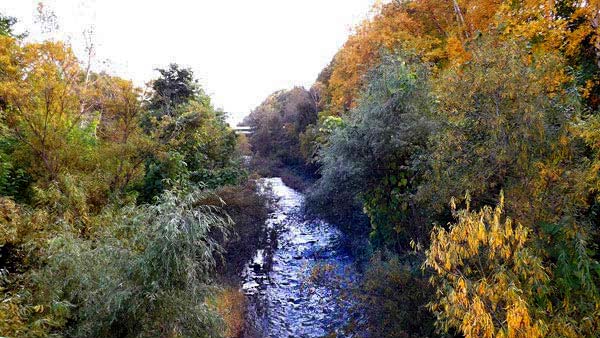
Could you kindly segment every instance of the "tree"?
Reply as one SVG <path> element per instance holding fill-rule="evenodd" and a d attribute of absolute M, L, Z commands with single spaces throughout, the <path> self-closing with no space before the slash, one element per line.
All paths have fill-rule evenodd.
<path fill-rule="evenodd" d="M 16 23 L 17 22 L 16 18 L 0 14 L 0 36 L 16 37 L 13 31 L 13 27 Z"/>
<path fill-rule="evenodd" d="M 96 108 L 101 112 L 97 135 L 102 142 L 99 148 L 100 156 L 103 160 L 104 170 L 112 176 L 107 178 L 111 191 L 122 191 L 143 177 L 145 160 L 150 157 L 152 152 L 156 150 L 156 144 L 141 130 L 141 122 L 143 117 L 147 112 L 142 106 L 141 99 L 142 95 L 140 89 L 133 86 L 132 82 L 104 74 L 94 74 L 93 84 L 98 104 Z"/>
<path fill-rule="evenodd" d="M 205 185 L 210 188 L 225 184 L 234 184 L 243 174 L 235 157 L 235 134 L 227 124 L 224 113 L 215 109 L 211 104 L 209 96 L 204 93 L 193 78 L 193 73 L 188 69 L 182 69 L 173 63 L 167 70 L 159 69 L 161 76 L 152 83 L 152 91 L 148 104 L 148 112 L 142 119 L 143 128 L 150 138 L 157 142 L 157 147 L 152 156 L 145 161 L 145 174 L 144 181 L 138 189 L 140 193 L 140 200 L 148 202 L 170 187 L 176 181 Z"/>
<path fill-rule="evenodd" d="M 525 39 L 535 49 L 542 52 L 552 52 L 559 51 L 567 58 L 568 63 L 576 77 L 577 84 L 585 103 L 596 111 L 600 103 L 600 84 L 598 80 L 600 72 L 600 43 L 599 14 L 600 4 L 597 0 L 591 1 L 560 0 L 558 1 L 530 1 L 515 3 L 511 5 L 504 4 L 498 14 L 501 19 L 499 26 L 505 35 Z"/>
<path fill-rule="evenodd" d="M 507 206 L 508 214 L 520 219 L 523 224 L 530 226 L 539 221 L 555 222 L 579 207 L 586 207 L 578 188 L 579 171 L 571 170 L 577 151 L 568 127 L 578 116 L 580 108 L 575 90 L 564 73 L 562 57 L 548 53 L 541 55 L 530 53 L 522 43 L 511 41 L 498 41 L 492 36 L 480 38 L 469 50 L 472 56 L 470 63 L 454 67 L 437 80 L 436 92 L 439 104 L 437 109 L 443 129 L 434 138 L 434 149 L 430 157 L 432 170 L 425 185 L 420 188 L 421 199 L 429 201 L 439 209 L 453 196 L 460 196 L 469 191 L 476 206 L 493 204 L 501 189 L 512 199 Z"/>
<path fill-rule="evenodd" d="M 434 314 L 428 309 L 428 303 L 433 297 L 435 291 L 418 267 L 418 264 L 410 264 L 406 258 L 389 253 L 384 254 L 377 252 L 370 260 L 360 286 L 355 292 L 359 307 L 367 320 L 359 324 L 365 327 L 370 336 L 375 337 L 404 338 L 416 338 L 451 337 L 451 335 L 440 334 L 436 331 Z"/>
<path fill-rule="evenodd" d="M 170 64 L 167 69 L 156 69 L 160 74 L 159 78 L 152 82 L 153 95 L 150 99 L 149 109 L 156 113 L 157 119 L 164 115 L 172 115 L 176 107 L 187 102 L 192 99 L 201 97 L 203 94 L 197 82 L 194 78 L 191 69 L 187 68 L 182 68 L 176 64 Z"/>
<path fill-rule="evenodd" d="M 371 20 L 366 20 L 357 27 L 355 33 L 350 36 L 340 51 L 334 57 L 332 70 L 327 84 L 330 101 L 330 113 L 340 115 L 356 105 L 361 89 L 365 82 L 365 76 L 371 68 L 378 64 L 386 51 L 407 50 L 414 51 L 426 62 L 432 62 L 442 67 L 449 61 L 463 61 L 467 59 L 462 45 L 475 36 L 476 32 L 486 30 L 493 21 L 501 3 L 499 0 L 471 1 L 420 0 L 418 1 L 392 1 L 374 8 L 375 14 Z"/>
<path fill-rule="evenodd" d="M 427 237 L 426 224 L 421 216 L 421 211 L 413 197 L 418 186 L 422 171 L 420 157 L 425 151 L 430 133 L 434 127 L 432 120 L 432 101 L 429 95 L 428 70 L 412 56 L 391 54 L 385 56 L 381 64 L 368 75 L 368 80 L 356 107 L 344 118 L 341 126 L 333 130 L 320 154 L 322 176 L 312 191 L 309 200 L 316 209 L 323 202 L 323 209 L 327 209 L 331 200 L 337 201 L 335 210 L 331 209 L 329 215 L 335 211 L 363 209 L 371 219 L 371 241 L 376 247 L 387 246 L 397 251 L 403 246 L 408 247 L 411 238 Z M 344 224 L 345 220 L 337 215 L 330 218 Z"/>
<path fill-rule="evenodd" d="M 0 96 L 6 107 L 4 111 L 6 124 L 10 130 L 10 135 L 22 143 L 24 147 L 19 156 L 29 164 L 31 174 L 37 178 L 43 178 L 49 181 L 56 180 L 63 167 L 85 167 L 89 162 L 82 157 L 89 153 L 90 147 L 94 142 L 94 135 L 97 122 L 91 114 L 91 101 L 86 90 L 82 85 L 81 77 L 82 73 L 77 60 L 70 49 L 60 42 L 45 42 L 21 46 L 13 39 L 6 37 L 0 37 L 2 53 L 8 57 L 2 59 L 1 67 L 5 70 L 0 76 Z"/>

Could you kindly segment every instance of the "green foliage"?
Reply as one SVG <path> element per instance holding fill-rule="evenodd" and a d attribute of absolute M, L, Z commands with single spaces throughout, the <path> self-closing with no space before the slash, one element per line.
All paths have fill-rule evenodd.
<path fill-rule="evenodd" d="M 353 108 L 329 129 L 321 119 L 322 132 L 313 126 L 304 133 L 303 147 L 306 158 L 319 160 L 322 176 L 309 193 L 308 209 L 331 221 L 341 223 L 355 252 L 367 252 L 365 241 L 356 241 L 369 229 L 369 245 L 405 255 L 411 241 L 419 247 L 432 241 L 428 263 L 435 270 L 432 278 L 438 296 L 432 307 L 440 328 L 470 336 L 592 336 L 600 322 L 597 309 L 598 264 L 595 251 L 597 230 L 589 225 L 598 223 L 589 204 L 596 199 L 598 189 L 597 120 L 594 116 L 579 120 L 582 98 L 577 94 L 583 83 L 572 76 L 563 55 L 534 48 L 520 41 L 481 34 L 463 46 L 466 60 L 427 72 L 413 60 L 385 55 L 362 81 L 366 84 Z M 494 254 L 499 244 L 482 239 L 484 231 L 469 228 L 458 235 L 457 224 L 448 231 L 437 226 L 429 239 L 432 224 L 445 224 L 450 217 L 447 201 L 468 191 L 474 197 L 469 202 L 484 210 L 468 219 L 486 219 L 492 212 L 484 207 L 496 203 L 501 189 L 510 197 L 501 211 L 521 221 L 519 228 L 504 236 L 508 249 Z M 394 308 L 398 311 L 380 312 L 379 317 L 390 318 L 389 312 L 400 314 L 413 300 L 392 297 L 393 291 L 381 298 L 369 292 L 371 286 L 390 285 L 384 272 L 396 270 L 391 266 L 377 270 L 378 262 L 365 265 L 380 272 L 366 275 L 362 290 L 366 294 L 363 301 L 376 309 Z M 403 323 L 402 317 L 385 322 L 369 321 L 379 336 L 393 336 L 403 329 L 390 323 Z M 362 209 L 369 218 L 368 224 L 357 222 L 357 212 Z M 313 149 L 319 149 L 318 155 L 310 158 Z M 469 222 L 459 217 L 460 227 Z M 433 264 L 432 251 L 440 262 Z M 506 258 L 508 251 L 517 256 Z M 463 286 L 460 276 L 468 280 Z M 389 287 L 397 291 L 404 286 Z M 517 232 L 521 239 L 511 238 Z"/>
<path fill-rule="evenodd" d="M 128 81 L 102 73 L 98 74 L 83 69 L 69 47 L 60 42 L 25 43 L 8 34 L 0 34 L 0 187 L 0 335 L 19 337 L 107 336 L 114 337 L 220 337 L 225 331 L 224 324 L 213 303 L 215 268 L 228 238 L 231 219 L 220 209 L 221 199 L 209 205 L 201 202 L 209 198 L 198 190 L 239 183 L 246 175 L 237 156 L 235 135 L 228 126 L 223 113 L 214 109 L 189 70 L 173 65 L 154 83 L 154 96 L 144 105 L 141 90 Z M 0 29 L 10 28 L 13 21 L 0 17 Z"/>
<path fill-rule="evenodd" d="M 345 123 L 343 119 L 338 116 L 329 115 L 329 112 L 325 111 L 321 111 L 318 115 L 318 123 L 309 125 L 304 132 L 300 134 L 300 148 L 305 161 L 312 163 L 316 163 L 320 160 L 319 155 L 321 148 L 327 144 L 329 137 L 335 129 L 343 127 Z"/>
<path fill-rule="evenodd" d="M 320 166 L 321 179 L 309 190 L 308 211 L 340 226 L 365 272 L 355 296 L 362 315 L 353 324 L 375 337 L 427 337 L 456 332 L 466 337 L 595 337 L 600 330 L 600 266 L 598 259 L 600 168 L 599 68 L 598 1 L 517 2 L 416 0 L 384 3 L 358 28 L 310 90 L 299 88 L 273 93 L 244 120 L 254 131 L 247 142 L 255 156 L 253 163 L 264 175 L 279 175 L 293 187 L 304 188 Z M 0 335 L 19 337 L 153 337 L 217 337 L 241 330 L 243 305 L 238 291 L 215 295 L 215 269 L 231 278 L 266 238 L 267 200 L 257 195 L 254 183 L 235 186 L 246 179 L 233 132 L 227 124 L 224 113 L 215 109 L 190 70 L 171 63 L 152 84 L 148 98 L 129 81 L 84 69 L 67 44 L 54 41 L 28 43 L 14 33 L 15 18 L 0 15 Z M 453 197 L 470 193 L 464 210 L 457 211 Z M 429 270 L 417 271 L 422 261 Z M 232 325 L 227 332 L 222 316 Z M 205 193 L 216 188 L 217 196 Z"/>
<path fill-rule="evenodd" d="M 157 69 L 161 76 L 152 83 L 152 89 L 155 91 L 150 99 L 149 109 L 153 112 L 155 117 L 160 118 L 165 115 L 171 115 L 178 106 L 198 97 L 208 98 L 201 90 L 197 82 L 194 78 L 191 69 L 187 68 L 181 68 L 176 64 L 170 64 L 168 69 Z"/>
<path fill-rule="evenodd" d="M 155 197 L 160 195 L 164 191 L 174 182 L 184 182 L 188 180 L 188 171 L 182 155 L 175 151 L 171 151 L 164 155 L 166 158 L 159 160 L 155 158 L 151 158 L 146 161 L 146 167 L 144 180 L 142 186 L 138 188 L 140 192 L 139 200 L 147 203 L 152 202 Z"/>
<path fill-rule="evenodd" d="M 373 337 L 390 337 L 413 338 L 437 337 L 434 324 L 435 318 L 427 307 L 428 301 L 434 297 L 434 289 L 419 269 L 411 266 L 410 259 L 403 259 L 392 254 L 385 254 L 377 253 L 371 259 L 362 284 L 356 294 L 361 310 L 367 317 L 365 330 Z"/>
<path fill-rule="evenodd" d="M 422 168 L 420 156 L 424 153 L 429 135 L 434 126 L 431 120 L 432 115 L 426 68 L 408 55 L 387 55 L 382 64 L 370 72 L 368 85 L 364 89 L 358 105 L 340 122 L 338 117 L 330 117 L 324 120 L 323 129 L 328 128 L 330 134 L 320 153 L 322 175 L 309 197 L 309 206 L 336 223 L 345 224 L 362 205 L 371 222 L 370 239 L 375 246 L 387 246 L 397 249 L 403 245 L 407 247 L 412 235 L 418 238 L 427 236 L 427 227 L 413 198 Z M 335 201 L 335 208 L 330 207 L 329 201 Z M 359 233 L 366 230 L 353 229 Z"/>
<path fill-rule="evenodd" d="M 0 195 L 11 197 L 19 201 L 27 201 L 28 197 L 28 187 L 30 186 L 32 179 L 30 174 L 26 170 L 26 168 L 20 166 L 10 157 L 14 150 L 16 143 L 15 139 L 5 138 L 0 138 Z"/>
<path fill-rule="evenodd" d="M 0 35 L 4 36 L 15 37 L 16 37 L 13 32 L 13 27 L 16 23 L 17 22 L 16 18 L 8 16 L 5 16 L 0 13 Z"/>
<path fill-rule="evenodd" d="M 563 70 L 562 57 L 548 53 L 540 55 L 529 52 L 524 44 L 514 41 L 498 42 L 491 36 L 475 41 L 471 47 L 472 60 L 463 66 L 449 69 L 438 81 L 436 87 L 439 118 L 443 130 L 434 136 L 435 145 L 430 158 L 432 171 L 421 191 L 423 200 L 429 201 L 439 209 L 444 207 L 451 196 L 461 196 L 469 190 L 474 206 L 494 204 L 499 192 L 503 188 L 510 200 L 507 211 L 528 225 L 541 221 L 555 222 L 562 214 L 582 205 L 577 186 L 577 171 L 568 171 L 567 167 L 576 168 L 572 161 L 577 152 L 568 127 L 578 116 L 580 109 L 577 93 L 569 83 L 557 88 L 548 85 L 551 77 L 556 76 Z"/>
<path fill-rule="evenodd" d="M 600 264 L 597 258 L 597 247 L 592 244 L 588 235 L 593 232 L 585 225 L 577 224 L 571 219 L 563 219 L 559 224 L 542 224 L 540 236 L 532 240 L 532 245 L 545 259 L 552 272 L 552 279 L 548 287 L 549 291 L 544 300 L 554 310 L 556 319 L 562 330 L 576 336 L 593 336 L 600 328 L 600 312 L 597 308 L 600 304 L 600 291 L 598 287 L 600 283 Z M 555 336 L 568 335 L 559 331 Z"/>
<path fill-rule="evenodd" d="M 170 182 L 188 181 L 195 184 L 201 184 L 211 189 L 225 184 L 236 184 L 244 178 L 245 173 L 241 168 L 240 162 L 236 157 L 236 138 L 234 132 L 228 127 L 223 113 L 214 109 L 210 102 L 210 98 L 202 91 L 193 78 L 193 73 L 188 69 L 181 69 L 173 63 L 168 70 L 159 70 L 161 77 L 153 82 L 153 92 L 148 106 L 149 112 L 141 122 L 150 138 L 158 140 L 157 151 L 145 161 L 146 173 L 142 184 L 138 189 L 140 193 L 140 201 L 150 202 L 156 196 L 171 187 Z"/>
<path fill-rule="evenodd" d="M 199 204 L 207 197 L 198 192 L 182 193 L 166 192 L 155 205 L 147 205 L 127 210 L 114 220 L 116 224 L 92 242 L 67 235 L 58 236 L 51 241 L 47 266 L 32 277 L 38 288 L 37 297 L 47 304 L 64 303 L 70 304 L 68 334 L 75 337 L 105 336 L 124 337 L 172 336 L 211 337 L 222 336 L 222 324 L 218 316 L 206 303 L 206 299 L 211 296 L 214 289 L 210 286 L 215 264 L 215 255 L 220 255 L 221 249 L 209 234 L 213 232 L 228 232 L 229 220 L 217 207 Z"/>
<path fill-rule="evenodd" d="M 297 168 L 310 174 L 313 169 L 305 165 L 304 159 L 301 149 L 301 134 L 305 132 L 308 126 L 316 122 L 319 105 L 318 100 L 318 93 L 316 89 L 306 90 L 300 86 L 289 90 L 276 92 L 272 94 L 246 117 L 243 123 L 253 128 L 254 132 L 249 138 L 249 142 L 254 155 L 274 162 L 274 172 L 282 167 Z"/>

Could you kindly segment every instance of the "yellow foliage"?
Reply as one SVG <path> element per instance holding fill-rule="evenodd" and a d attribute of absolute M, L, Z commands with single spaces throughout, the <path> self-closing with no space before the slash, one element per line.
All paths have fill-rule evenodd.
<path fill-rule="evenodd" d="M 374 9 L 375 15 L 358 26 L 334 59 L 332 72 L 327 90 L 331 98 L 331 111 L 335 114 L 340 114 L 352 107 L 363 82 L 363 77 L 369 69 L 379 62 L 381 49 L 393 50 L 399 48 L 416 51 L 425 61 L 432 62 L 444 68 L 445 64 L 461 64 L 471 59 L 466 46 L 481 34 L 494 34 L 501 31 L 500 39 L 522 39 L 531 43 L 533 49 L 542 52 L 563 52 L 567 57 L 575 59 L 585 49 L 591 49 L 595 53 L 596 63 L 600 66 L 600 0 L 564 2 L 575 9 L 570 13 L 560 13 L 556 1 L 534 0 L 511 2 L 495 0 L 414 0 L 412 1 L 395 1 L 385 4 L 377 4 Z M 549 84 L 555 87 L 565 82 L 565 75 L 560 72 L 549 77 Z M 582 88 L 582 94 L 589 96 L 591 81 Z"/>
<path fill-rule="evenodd" d="M 224 320 L 226 325 L 225 337 L 230 338 L 240 337 L 243 332 L 245 321 L 245 313 L 246 303 L 244 294 L 238 289 L 229 287 L 222 290 L 216 297 L 215 302 L 215 306 L 218 312 Z"/>
<path fill-rule="evenodd" d="M 443 330 L 456 329 L 468 338 L 483 337 L 531 338 L 538 337 L 592 337 L 600 325 L 599 301 L 592 290 L 583 299 L 576 289 L 566 291 L 564 284 L 556 291 L 557 274 L 563 273 L 552 269 L 548 262 L 542 260 L 543 251 L 534 255 L 535 247 L 530 244 L 530 230 L 504 216 L 504 197 L 501 193 L 498 205 L 494 208 L 487 206 L 478 211 L 471 211 L 468 195 L 466 209 L 458 211 L 452 206 L 456 222 L 447 229 L 438 226 L 432 231 L 430 248 L 426 253 L 425 266 L 433 269 L 434 273 L 430 280 L 437 289 L 435 298 L 429 305 L 438 318 L 437 325 Z M 568 240 L 581 235 L 580 227 L 563 227 Z M 591 288 L 583 282 L 583 290 Z M 565 248 L 572 244 L 565 243 Z M 576 303 L 583 301 L 587 304 Z"/>
<path fill-rule="evenodd" d="M 547 332 L 546 325 L 538 319 L 528 304 L 538 294 L 537 287 L 548 281 L 548 274 L 540 259 L 530 253 L 526 246 L 528 230 L 519 224 L 514 224 L 510 218 L 502 218 L 504 203 L 502 195 L 499 204 L 496 208 L 485 207 L 478 212 L 472 212 L 468 209 L 454 212 L 458 221 L 447 230 L 437 226 L 431 234 L 431 245 L 427 253 L 426 265 L 436 271 L 431 280 L 438 288 L 436 300 L 431 303 L 431 308 L 438 317 L 438 324 L 444 329 L 455 328 L 461 331 L 467 338 L 473 337 L 544 337 Z"/>
<path fill-rule="evenodd" d="M 585 182 L 588 183 L 589 190 L 588 192 L 596 195 L 597 197 L 600 190 L 600 118 L 596 115 L 590 117 L 586 120 L 582 121 L 573 128 L 576 134 L 581 137 L 594 152 L 595 156 L 592 157 L 591 162 L 585 174 Z"/>
<path fill-rule="evenodd" d="M 18 205 L 8 198 L 0 197 L 0 247 L 10 243 L 16 242 L 20 237 L 18 231 L 20 227 L 22 220 L 21 210 Z"/>
<path fill-rule="evenodd" d="M 466 41 L 474 36 L 476 32 L 487 29 L 493 19 L 501 1 L 495 0 L 476 1 L 472 0 L 455 2 L 439 0 L 419 0 L 421 1 L 391 2 L 383 5 L 379 4 L 374 9 L 376 14 L 372 19 L 364 21 L 349 38 L 334 59 L 334 65 L 328 88 L 331 99 L 331 109 L 336 115 L 354 106 L 355 99 L 362 85 L 362 79 L 366 72 L 378 62 L 381 49 L 393 50 L 399 48 L 414 51 L 427 62 L 440 62 L 448 59 L 464 63 L 469 57 L 463 46 Z"/>
<path fill-rule="evenodd" d="M 27 145 L 33 158 L 24 157 L 24 160 L 31 162 L 32 170 L 40 176 L 46 176 L 50 179 L 55 179 L 63 166 L 75 159 L 65 151 L 70 145 L 73 149 L 72 133 L 83 124 L 90 124 L 89 103 L 86 99 L 87 90 L 82 84 L 82 72 L 76 59 L 70 48 L 60 42 L 45 42 L 20 45 L 16 40 L 0 36 L 0 51 L 3 56 L 0 60 L 0 69 L 7 70 L 0 73 L 0 99 L 5 102 L 7 107 L 6 116 L 7 125 L 14 131 L 14 136 Z M 82 160 L 74 165 L 83 165 Z"/>
<path fill-rule="evenodd" d="M 103 141 L 102 145 L 99 149 L 105 171 L 111 174 L 107 177 L 111 190 L 122 190 L 130 183 L 143 176 L 144 172 L 144 161 L 147 155 L 157 150 L 155 145 L 147 135 L 142 132 L 140 122 L 143 111 L 140 100 L 141 90 L 135 87 L 132 82 L 116 77 L 101 74 L 96 76 L 93 82 L 93 101 L 97 102 L 102 114 L 97 136 Z"/>

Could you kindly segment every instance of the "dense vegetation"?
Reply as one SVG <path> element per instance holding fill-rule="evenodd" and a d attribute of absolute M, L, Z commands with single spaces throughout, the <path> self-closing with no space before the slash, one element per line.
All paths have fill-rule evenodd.
<path fill-rule="evenodd" d="M 244 297 L 238 292 L 236 276 L 264 239 L 268 203 L 242 165 L 242 155 L 252 152 L 251 168 L 263 175 L 281 175 L 288 184 L 307 191 L 306 211 L 340 227 L 363 272 L 361 279 L 344 290 L 353 294 L 356 314 L 342 331 L 369 337 L 597 337 L 600 331 L 600 112 L 600 1 L 394 0 L 377 5 L 371 18 L 360 24 L 310 89 L 298 88 L 274 92 L 243 121 L 254 130 L 248 138 L 236 137 L 225 121 L 225 113 L 215 109 L 189 70 L 174 64 L 162 69 L 145 91 L 116 76 L 92 71 L 74 55 L 68 44 L 58 41 L 31 43 L 13 33 L 13 18 L 0 16 L 0 335 L 14 337 L 58 336 L 173 337 L 203 337 L 238 336 L 243 328 Z"/>
<path fill-rule="evenodd" d="M 308 211 L 338 225 L 345 232 L 349 247 L 363 261 L 364 277 L 357 290 L 362 318 L 349 327 L 360 335 L 402 337 L 460 336 L 473 337 L 596 337 L 600 331 L 600 298 L 598 160 L 598 105 L 600 101 L 600 3 L 596 1 L 470 1 L 409 0 L 388 2 L 375 8 L 375 14 L 356 29 L 311 89 L 319 101 L 308 125 L 296 129 L 293 135 L 272 134 L 268 123 L 256 123 L 257 137 L 249 140 L 253 150 L 269 143 L 271 157 L 281 158 L 280 153 L 300 150 L 306 163 L 318 167 L 319 180 L 308 189 Z"/>
<path fill-rule="evenodd" d="M 13 34 L 14 19 L 0 16 L 0 335 L 14 337 L 68 336 L 73 337 L 119 337 L 178 336 L 213 337 L 238 335 L 243 323 L 243 301 L 231 302 L 240 299 L 235 278 L 242 262 L 250 258 L 263 235 L 267 201 L 256 193 L 255 185 L 242 167 L 235 135 L 226 122 L 224 113 L 215 109 L 189 70 L 174 64 L 158 70 L 159 75 L 144 92 L 129 81 L 107 74 L 93 72 L 75 56 L 68 45 L 59 41 L 29 42 Z M 223 288 L 225 280 L 233 286 Z"/>
<path fill-rule="evenodd" d="M 280 90 L 270 95 L 244 119 L 243 124 L 250 127 L 253 131 L 248 140 L 253 157 L 251 167 L 259 173 L 265 176 L 281 176 L 285 183 L 295 188 L 302 190 L 314 179 L 315 169 L 314 165 L 306 160 L 305 148 L 301 136 L 306 130 L 308 126 L 313 125 L 317 122 L 317 112 L 320 108 L 319 103 L 318 89 L 314 88 L 307 90 L 301 87 L 296 87 L 289 90 Z"/>

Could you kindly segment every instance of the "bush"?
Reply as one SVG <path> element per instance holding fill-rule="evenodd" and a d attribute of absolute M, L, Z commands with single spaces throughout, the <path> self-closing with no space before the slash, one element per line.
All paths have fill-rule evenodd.
<path fill-rule="evenodd" d="M 216 309 L 219 314 L 223 319 L 226 325 L 225 338 L 233 338 L 242 337 L 245 324 L 246 299 L 245 296 L 239 288 L 235 287 L 229 287 L 222 290 L 218 294 L 214 301 Z"/>
<path fill-rule="evenodd" d="M 487 206 L 478 211 L 470 211 L 468 197 L 466 210 L 455 211 L 456 222 L 447 230 L 437 226 L 431 234 L 431 245 L 427 253 L 426 264 L 435 271 L 431 281 L 438 290 L 431 306 L 437 317 L 439 327 L 444 330 L 455 329 L 468 337 L 596 337 L 600 323 L 600 295 L 595 287 L 600 279 L 600 266 L 588 256 L 589 252 L 577 231 L 578 227 L 556 226 L 545 226 L 547 233 L 539 235 L 562 240 L 560 245 L 554 247 L 556 263 L 547 262 L 538 254 L 542 241 L 532 242 L 530 230 L 504 216 L 504 198 L 501 193 L 498 205 L 494 208 Z M 564 235 L 563 231 L 575 235 L 574 239 Z"/>
<path fill-rule="evenodd" d="M 370 337 L 386 337 L 413 338 L 436 337 L 435 328 L 435 316 L 427 307 L 429 300 L 433 298 L 434 290 L 430 285 L 427 278 L 419 268 L 395 255 L 378 253 L 373 256 L 356 296 L 359 301 L 360 312 L 366 315 L 366 324 L 364 330 L 368 332 Z"/>
<path fill-rule="evenodd" d="M 413 197 L 418 187 L 423 170 L 422 156 L 425 152 L 429 135 L 434 127 L 431 121 L 431 102 L 427 68 L 410 56 L 389 54 L 385 57 L 380 65 L 371 71 L 368 77 L 368 84 L 363 90 L 358 104 L 331 133 L 320 154 L 322 176 L 309 192 L 308 205 L 310 209 L 336 224 L 342 224 L 342 229 L 351 237 L 363 236 L 365 232 L 369 233 L 371 243 L 378 247 L 385 247 L 399 252 L 407 248 L 411 239 L 427 238 L 428 223 L 422 209 L 415 202 Z M 361 210 L 369 216 L 371 226 L 362 220 Z M 356 226 L 366 226 L 361 229 Z"/>
<path fill-rule="evenodd" d="M 200 203 L 206 197 L 198 192 L 184 193 L 165 192 L 157 205 L 148 205 L 122 213 L 115 226 L 93 242 L 66 235 L 55 237 L 51 242 L 47 267 L 33 274 L 33 280 L 37 286 L 36 298 L 48 304 L 47 312 L 55 311 L 53 304 L 69 304 L 69 320 L 66 332 L 73 337 L 138 337 L 161 336 L 218 337 L 222 336 L 224 325 L 219 315 L 206 301 L 212 297 L 215 289 L 212 283 L 216 256 L 223 250 L 208 234 L 215 231 L 225 233 L 230 224 L 222 211 L 213 206 Z"/>

